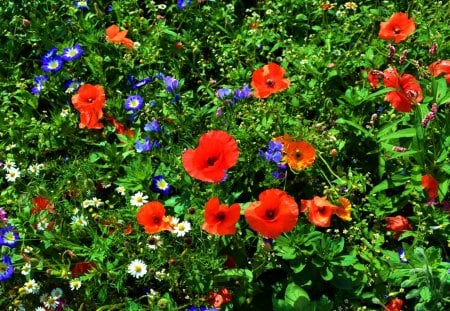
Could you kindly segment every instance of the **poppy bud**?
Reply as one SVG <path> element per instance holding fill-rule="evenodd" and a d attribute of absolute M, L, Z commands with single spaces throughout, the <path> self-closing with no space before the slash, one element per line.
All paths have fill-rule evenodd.
<path fill-rule="evenodd" d="M 332 157 L 336 157 L 337 155 L 337 150 L 336 149 L 332 149 L 330 152 L 330 154 Z"/>
<path fill-rule="evenodd" d="M 182 49 L 183 47 L 183 46 L 182 42 L 178 42 L 175 44 L 175 48 L 178 49 Z"/>
<path fill-rule="evenodd" d="M 28 27 L 29 25 L 30 27 L 30 21 L 27 19 L 23 19 L 23 25 Z"/>

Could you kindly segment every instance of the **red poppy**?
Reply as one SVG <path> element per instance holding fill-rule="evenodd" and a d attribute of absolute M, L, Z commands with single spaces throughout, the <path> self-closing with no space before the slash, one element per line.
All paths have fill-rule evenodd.
<path fill-rule="evenodd" d="M 394 298 L 396 299 L 392 299 L 385 307 L 385 311 L 401 311 L 403 307 L 404 302 L 403 300 L 399 298 Z"/>
<path fill-rule="evenodd" d="M 106 40 L 110 42 L 119 44 L 123 45 L 129 49 L 133 49 L 134 43 L 131 39 L 127 38 L 126 37 L 128 30 L 126 30 L 120 31 L 119 27 L 115 24 L 110 26 L 106 29 Z"/>
<path fill-rule="evenodd" d="M 386 87 L 394 88 L 397 90 L 387 93 L 384 99 L 389 102 L 397 111 L 404 112 L 411 112 L 412 106 L 422 101 L 423 97 L 422 90 L 419 83 L 412 75 L 408 74 L 404 74 L 400 76 L 395 68 L 391 67 L 384 71 L 384 75 L 383 82 Z"/>
<path fill-rule="evenodd" d="M 385 218 L 386 224 L 386 228 L 389 230 L 396 232 L 398 234 L 394 237 L 397 238 L 405 231 L 411 230 L 412 229 L 408 219 L 402 216 L 398 215 L 399 216 L 391 217 L 387 217 Z"/>
<path fill-rule="evenodd" d="M 291 231 L 295 226 L 297 222 L 299 213 L 298 206 L 294 199 L 284 191 L 277 189 L 268 189 L 259 194 L 259 201 L 253 202 L 246 209 L 244 213 L 246 219 L 250 227 L 267 238 L 277 238 L 281 233 Z"/>
<path fill-rule="evenodd" d="M 114 126 L 115 127 L 118 134 L 126 135 L 130 137 L 133 137 L 134 133 L 134 130 L 128 129 L 126 129 L 124 124 L 120 123 L 115 119 L 111 116 L 105 114 L 105 119 L 111 122 Z"/>
<path fill-rule="evenodd" d="M 450 60 L 439 60 L 435 62 L 434 62 L 428 66 L 428 69 L 431 74 L 435 77 L 439 76 L 440 74 L 444 74 L 444 76 L 448 84 L 450 84 Z"/>
<path fill-rule="evenodd" d="M 308 212 L 308 218 L 309 222 L 319 227 L 329 227 L 331 222 L 331 218 L 334 213 L 338 207 L 326 200 L 326 197 L 315 196 L 312 200 L 301 200 L 301 212 Z"/>
<path fill-rule="evenodd" d="M 49 199 L 42 197 L 37 197 L 33 198 L 33 205 L 34 205 L 31 209 L 31 214 L 36 214 L 44 210 L 50 211 L 48 212 L 50 213 L 54 213 L 54 206 L 50 201 Z"/>
<path fill-rule="evenodd" d="M 438 196 L 438 187 L 439 185 L 437 180 L 431 175 L 428 174 L 421 177 L 423 178 L 421 180 L 422 186 L 427 193 L 430 200 L 436 199 Z"/>
<path fill-rule="evenodd" d="M 73 278 L 77 278 L 85 274 L 91 269 L 95 269 L 96 267 L 96 265 L 94 263 L 90 262 L 77 262 L 71 270 Z"/>
<path fill-rule="evenodd" d="M 199 180 L 206 182 L 219 182 L 224 180 L 227 170 L 236 164 L 239 154 L 238 146 L 234 138 L 224 131 L 217 130 L 213 130 L 206 133 L 200 137 L 198 148 L 185 151 L 182 157 L 182 162 L 185 169 L 190 176 Z"/>
<path fill-rule="evenodd" d="M 205 212 L 205 220 L 201 228 L 211 234 L 222 235 L 232 235 L 236 233 L 236 228 L 235 226 L 240 217 L 240 205 L 236 203 L 231 205 L 230 207 L 226 206 L 228 205 L 220 204 L 218 197 L 213 197 L 206 203 Z"/>
<path fill-rule="evenodd" d="M 137 215 L 137 220 L 139 224 L 143 226 L 146 232 L 153 234 L 162 231 L 166 230 L 170 230 L 169 222 L 167 222 L 165 218 L 165 209 L 162 203 L 156 201 L 152 201 L 145 204 L 141 207 Z"/>
<path fill-rule="evenodd" d="M 394 13 L 387 22 L 380 22 L 379 38 L 386 40 L 394 40 L 395 44 L 405 40 L 408 36 L 414 32 L 415 28 L 415 24 L 413 18 L 408 19 L 408 15 L 405 13 Z"/>
<path fill-rule="evenodd" d="M 383 78 L 383 74 L 381 71 L 377 70 L 372 70 L 368 72 L 367 80 L 368 78 L 369 83 L 373 88 L 377 88 L 378 87 L 380 78 Z"/>
<path fill-rule="evenodd" d="M 217 293 L 213 292 L 209 293 L 209 297 L 208 301 L 210 305 L 214 306 L 216 308 L 220 308 L 222 305 L 227 303 L 231 301 L 232 299 L 230 292 L 226 289 L 225 288 L 221 288 Z"/>
<path fill-rule="evenodd" d="M 270 63 L 258 69 L 253 72 L 251 84 L 254 89 L 254 96 L 257 98 L 266 98 L 272 94 L 279 92 L 289 87 L 290 83 L 288 79 L 283 78 L 285 71 L 282 67 L 275 63 Z"/>
<path fill-rule="evenodd" d="M 78 93 L 72 96 L 72 102 L 76 110 L 78 110 L 80 114 L 80 121 L 79 128 L 99 129 L 103 128 L 103 124 L 98 121 L 103 117 L 103 112 L 102 110 L 105 104 L 106 98 L 104 90 L 102 86 L 89 84 L 84 84 L 79 88 Z"/>

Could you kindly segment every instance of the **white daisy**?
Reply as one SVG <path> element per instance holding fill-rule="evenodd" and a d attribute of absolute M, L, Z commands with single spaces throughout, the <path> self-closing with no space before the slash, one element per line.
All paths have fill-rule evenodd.
<path fill-rule="evenodd" d="M 61 113 L 60 111 L 60 116 L 64 118 L 67 116 L 68 116 L 69 112 L 69 109 L 62 109 Z M 67 90 L 66 91 L 67 93 Z"/>
<path fill-rule="evenodd" d="M 16 163 L 12 161 L 7 160 L 4 164 L 3 167 L 4 170 L 8 171 L 12 169 L 15 169 L 16 167 Z"/>
<path fill-rule="evenodd" d="M 29 263 L 25 263 L 21 270 L 21 274 L 24 275 L 28 275 L 30 273 L 31 269 L 31 264 Z"/>
<path fill-rule="evenodd" d="M 148 202 L 148 196 L 143 194 L 142 192 L 138 192 L 132 196 L 130 202 L 131 205 L 134 206 L 140 207 L 141 206 Z"/>
<path fill-rule="evenodd" d="M 173 231 L 178 237 L 182 237 L 186 235 L 185 234 L 191 230 L 191 225 L 188 221 L 184 221 L 180 223 L 179 223 L 174 227 Z"/>
<path fill-rule="evenodd" d="M 147 240 L 147 246 L 151 249 L 153 250 L 158 248 L 159 247 L 163 244 L 160 236 L 158 235 L 151 235 Z"/>
<path fill-rule="evenodd" d="M 116 192 L 123 196 L 125 195 L 125 191 L 126 191 L 125 187 L 121 186 L 117 187 L 115 189 Z"/>
<path fill-rule="evenodd" d="M 142 277 L 143 276 L 147 273 L 147 265 L 142 261 L 138 259 L 135 259 L 129 264 L 128 269 L 128 273 L 130 273 L 133 277 L 138 278 Z"/>
<path fill-rule="evenodd" d="M 25 289 L 26 293 L 37 293 L 39 290 L 39 286 L 35 280 L 33 279 L 31 279 L 24 284 L 23 288 Z"/>
<path fill-rule="evenodd" d="M 92 206 L 93 204 L 92 200 L 84 200 L 82 203 L 83 208 L 86 208 Z"/>
<path fill-rule="evenodd" d="M 85 216 L 81 215 L 75 215 L 70 219 L 72 220 L 71 224 L 73 225 L 82 227 L 87 226 L 87 220 Z"/>
<path fill-rule="evenodd" d="M 39 164 L 35 163 L 33 164 L 28 167 L 28 171 L 33 174 L 38 175 L 39 175 L 40 171 L 40 169 L 44 167 L 44 165 L 43 164 Z"/>
<path fill-rule="evenodd" d="M 80 280 L 78 279 L 74 279 L 70 281 L 70 287 L 72 291 L 74 290 L 78 290 L 81 286 L 82 285 Z"/>
<path fill-rule="evenodd" d="M 40 306 L 36 308 L 35 311 L 45 311 L 47 310 L 43 307 Z"/>
<path fill-rule="evenodd" d="M 104 204 L 103 203 L 101 200 L 102 199 L 99 199 L 95 197 L 90 200 L 92 205 L 92 206 L 97 207 L 99 207 Z"/>
<path fill-rule="evenodd" d="M 50 308 L 52 309 L 56 308 L 59 304 L 59 302 L 56 297 L 50 296 L 46 297 L 48 298 L 44 301 L 44 306 L 50 309 Z"/>
<path fill-rule="evenodd" d="M 57 287 L 58 288 L 55 288 L 51 291 L 50 295 L 53 297 L 57 298 L 61 298 L 63 294 L 63 290 L 61 288 Z"/>
<path fill-rule="evenodd" d="M 21 173 L 20 172 L 17 168 L 12 168 L 11 167 L 5 176 L 6 180 L 10 182 L 15 182 L 16 179 L 19 178 Z"/>

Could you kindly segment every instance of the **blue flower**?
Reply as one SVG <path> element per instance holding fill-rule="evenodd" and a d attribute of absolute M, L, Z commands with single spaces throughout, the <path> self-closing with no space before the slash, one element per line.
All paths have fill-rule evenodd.
<path fill-rule="evenodd" d="M 48 76 L 46 75 L 38 75 L 40 76 L 35 76 L 34 81 L 34 85 L 31 90 L 32 94 L 36 95 L 40 93 L 44 88 L 44 85 L 47 80 L 48 80 Z"/>
<path fill-rule="evenodd" d="M 189 311 L 219 311 L 219 309 L 213 308 L 209 308 L 202 306 L 198 307 L 200 306 L 191 306 L 186 310 Z"/>
<path fill-rule="evenodd" d="M 165 77 L 166 76 L 162 73 L 157 73 L 155 76 L 156 79 L 163 80 Z"/>
<path fill-rule="evenodd" d="M 84 51 L 83 50 L 79 44 L 75 44 L 74 46 L 68 48 L 64 48 L 61 57 L 64 61 L 71 61 L 75 60 L 79 58 L 83 55 Z"/>
<path fill-rule="evenodd" d="M 75 1 L 74 4 L 76 8 L 82 11 L 88 11 L 89 7 L 88 9 L 88 0 L 83 0 L 85 1 Z"/>
<path fill-rule="evenodd" d="M 133 80 L 132 82 L 130 81 L 132 85 L 131 86 L 132 89 L 134 90 L 139 88 L 153 81 L 152 80 L 150 77 L 147 77 L 141 80 L 137 81 L 136 80 L 133 76 Z"/>
<path fill-rule="evenodd" d="M 59 56 L 56 55 L 49 58 L 43 57 L 42 60 L 42 65 L 41 67 L 43 71 L 48 72 L 57 72 L 62 69 L 63 62 L 62 58 Z"/>
<path fill-rule="evenodd" d="M 282 157 L 283 144 L 280 142 L 271 140 L 270 142 L 269 140 L 269 145 L 267 150 L 266 152 L 262 151 L 260 151 L 260 155 L 265 158 L 267 162 L 273 162 L 278 164 L 281 162 L 283 155 Z"/>
<path fill-rule="evenodd" d="M 165 195 L 167 195 L 169 194 L 171 190 L 171 186 L 165 180 L 163 176 L 164 175 L 153 176 L 152 178 L 150 187 L 152 191 Z"/>
<path fill-rule="evenodd" d="M 165 86 L 167 91 L 173 94 L 176 90 L 177 89 L 179 84 L 178 80 L 177 80 L 170 76 L 165 76 L 163 79 Z"/>
<path fill-rule="evenodd" d="M 138 111 L 143 108 L 144 102 L 143 98 L 139 95 L 132 95 L 127 98 L 125 102 L 125 109 L 127 110 Z"/>
<path fill-rule="evenodd" d="M 191 4 L 191 0 L 178 0 L 177 3 L 178 8 L 180 9 L 184 9 L 190 5 Z"/>
<path fill-rule="evenodd" d="M 149 151 L 152 149 L 152 145 L 151 141 L 149 137 L 146 137 L 144 142 L 143 143 L 139 140 L 138 139 L 135 143 L 135 150 L 139 153 L 141 153 Z"/>
<path fill-rule="evenodd" d="M 72 94 L 76 92 L 82 84 L 82 80 L 80 79 L 76 80 L 70 79 L 64 83 L 65 91 L 65 93 Z"/>
<path fill-rule="evenodd" d="M 14 272 L 14 268 L 12 264 L 11 258 L 8 256 L 3 256 L 0 262 L 0 282 L 2 282 L 7 280 L 11 278 Z"/>
<path fill-rule="evenodd" d="M 398 253 L 399 258 L 400 262 L 404 263 L 408 263 L 408 261 L 406 257 L 405 253 L 403 249 L 400 249 Z"/>
<path fill-rule="evenodd" d="M 149 122 L 145 125 L 144 130 L 144 131 L 149 132 L 154 132 L 159 133 L 161 131 L 161 127 L 156 119 L 155 119 L 151 122 Z"/>
<path fill-rule="evenodd" d="M 248 84 L 245 84 L 242 89 L 238 89 L 234 91 L 234 96 L 233 103 L 236 103 L 241 100 L 248 98 L 250 98 L 252 95 L 251 89 L 250 89 Z"/>
<path fill-rule="evenodd" d="M 13 248 L 16 246 L 17 242 L 20 238 L 18 233 L 12 230 L 16 229 L 12 226 L 8 225 L 7 227 L 3 228 L 0 229 L 0 246 L 7 246 L 11 248 Z"/>
<path fill-rule="evenodd" d="M 58 52 L 57 48 L 54 47 L 52 48 L 43 55 L 42 59 L 49 59 L 55 56 L 57 56 L 57 50 Z"/>
<path fill-rule="evenodd" d="M 105 9 L 105 13 L 109 14 L 110 13 L 114 10 L 114 6 L 113 3 L 110 3 Z"/>
<path fill-rule="evenodd" d="M 222 88 L 218 90 L 217 91 L 217 95 L 220 99 L 224 99 L 224 97 L 228 96 L 231 92 L 231 90 L 227 88 Z"/>

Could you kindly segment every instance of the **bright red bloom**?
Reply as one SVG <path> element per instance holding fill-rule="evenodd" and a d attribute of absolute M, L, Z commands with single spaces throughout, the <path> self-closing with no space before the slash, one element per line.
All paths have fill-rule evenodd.
<path fill-rule="evenodd" d="M 146 232 L 152 234 L 171 229 L 169 224 L 166 220 L 165 213 L 165 209 L 162 203 L 156 201 L 152 201 L 145 204 L 141 207 L 137 215 L 137 220 L 139 224 L 143 226 Z"/>
<path fill-rule="evenodd" d="M 71 270 L 73 279 L 74 278 L 77 278 L 85 274 L 90 270 L 92 269 L 96 269 L 96 265 L 94 263 L 90 262 L 77 262 Z"/>
<path fill-rule="evenodd" d="M 379 84 L 379 81 L 382 76 L 380 71 L 376 70 L 372 70 L 368 72 L 367 80 L 368 78 L 369 83 L 373 88 L 377 88 Z"/>
<path fill-rule="evenodd" d="M 403 307 L 404 302 L 403 300 L 399 298 L 394 298 L 396 299 L 392 299 L 385 307 L 385 311 L 401 311 Z"/>
<path fill-rule="evenodd" d="M 383 82 L 385 86 L 390 88 L 394 88 L 397 90 L 387 93 L 384 99 L 389 102 L 397 111 L 404 112 L 411 112 L 412 106 L 422 101 L 423 95 L 421 87 L 417 80 L 413 76 L 409 74 L 404 74 L 400 76 L 395 68 L 391 67 L 384 71 L 384 77 Z"/>
<path fill-rule="evenodd" d="M 219 289 L 218 293 L 214 292 L 209 293 L 209 297 L 208 301 L 210 305 L 214 306 L 216 308 L 220 308 L 222 305 L 227 303 L 231 301 L 232 299 L 230 292 L 226 289 L 224 288 L 220 288 L 222 289 Z"/>
<path fill-rule="evenodd" d="M 434 62 L 428 66 L 428 69 L 431 74 L 435 77 L 439 76 L 440 74 L 444 74 L 444 76 L 448 84 L 450 84 L 450 60 L 439 60 L 435 62 Z"/>
<path fill-rule="evenodd" d="M 437 180 L 431 175 L 428 174 L 421 177 L 423 178 L 421 180 L 422 186 L 427 193 L 430 200 L 436 199 L 438 196 L 438 187 L 439 185 Z"/>
<path fill-rule="evenodd" d="M 213 130 L 206 133 L 200 137 L 198 148 L 185 151 L 182 157 L 182 162 L 185 169 L 190 176 L 199 180 L 206 182 L 221 182 L 225 177 L 227 170 L 235 165 L 239 156 L 239 152 L 237 144 L 234 138 L 224 131 L 217 130 Z"/>
<path fill-rule="evenodd" d="M 258 69 L 253 72 L 251 84 L 254 89 L 254 96 L 257 98 L 266 98 L 272 94 L 279 92 L 289 87 L 290 83 L 288 79 L 283 78 L 285 71 L 282 67 L 275 63 L 270 63 Z"/>
<path fill-rule="evenodd" d="M 399 216 L 391 217 L 387 217 L 385 218 L 386 222 L 386 228 L 389 230 L 400 233 L 400 234 L 405 231 L 411 230 L 412 229 L 408 219 L 403 216 L 397 215 Z"/>
<path fill-rule="evenodd" d="M 34 197 L 33 200 L 34 205 L 31 209 L 31 214 L 36 214 L 44 210 L 50 211 L 48 212 L 50 213 L 54 213 L 54 206 L 50 201 L 49 199 L 42 197 Z"/>
<path fill-rule="evenodd" d="M 408 36 L 414 32 L 415 28 L 415 24 L 413 18 L 408 19 L 408 15 L 405 13 L 394 13 L 387 22 L 380 22 L 379 38 L 386 40 L 394 40 L 395 44 L 405 40 Z"/>
<path fill-rule="evenodd" d="M 308 212 L 308 218 L 309 222 L 319 227 L 329 227 L 331 223 L 331 217 L 336 211 L 338 207 L 326 200 L 326 197 L 315 196 L 312 200 L 301 200 L 301 212 Z"/>
<path fill-rule="evenodd" d="M 126 129 L 124 124 L 120 123 L 114 118 L 111 116 L 105 114 L 105 119 L 111 122 L 114 126 L 115 127 L 118 134 L 126 135 L 130 137 L 133 137 L 134 133 L 134 130 Z"/>
<path fill-rule="evenodd" d="M 236 203 L 231 205 L 230 207 L 226 206 L 228 205 L 220 204 L 218 197 L 213 197 L 206 203 L 205 212 L 205 220 L 201 228 L 211 234 L 222 235 L 232 235 L 236 233 L 236 228 L 235 226 L 240 217 L 240 205 Z"/>
<path fill-rule="evenodd" d="M 102 86 L 89 84 L 84 84 L 79 88 L 78 93 L 72 96 L 72 104 L 74 105 L 75 109 L 79 111 L 80 115 L 80 121 L 79 128 L 99 129 L 103 128 L 103 124 L 98 121 L 103 117 L 103 112 L 102 110 L 105 104 L 106 98 L 104 90 Z"/>
<path fill-rule="evenodd" d="M 117 25 L 113 24 L 106 29 L 106 40 L 112 43 L 115 43 L 123 45 L 128 49 L 132 49 L 134 45 L 134 43 L 131 39 L 127 38 L 126 37 L 128 30 L 126 30 L 120 31 L 119 27 Z"/>
<path fill-rule="evenodd" d="M 275 238 L 281 235 L 281 233 L 291 231 L 295 226 L 297 222 L 299 213 L 298 206 L 294 199 L 284 191 L 277 189 L 268 189 L 259 194 L 259 201 L 253 202 L 246 209 L 244 213 L 246 219 L 250 227 L 257 232 L 268 238 Z"/>

